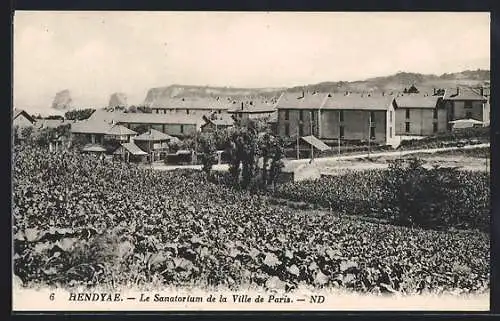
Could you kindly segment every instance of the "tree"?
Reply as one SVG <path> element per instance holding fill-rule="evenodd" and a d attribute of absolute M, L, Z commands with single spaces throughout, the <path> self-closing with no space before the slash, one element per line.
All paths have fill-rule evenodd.
<path fill-rule="evenodd" d="M 414 86 L 416 85 L 412 85 L 407 91 L 407 93 L 419 93 L 419 90 Z"/>
<path fill-rule="evenodd" d="M 28 127 L 23 127 L 21 130 L 21 138 L 26 141 L 31 142 L 33 138 L 34 128 L 31 126 L 26 126 Z"/>
<path fill-rule="evenodd" d="M 89 108 L 85 109 L 75 110 L 73 110 L 66 112 L 64 117 L 68 120 L 84 120 L 89 118 L 95 111 L 95 109 Z"/>
<path fill-rule="evenodd" d="M 201 150 L 201 154 L 200 158 L 203 166 L 202 169 L 206 173 L 208 178 L 211 178 L 212 174 L 212 168 L 217 162 L 215 142 L 215 138 L 213 133 L 205 133 L 200 136 L 199 141 L 199 146 Z"/>
<path fill-rule="evenodd" d="M 127 111 L 130 113 L 136 113 L 137 111 L 137 107 L 133 105 L 129 107 Z"/>

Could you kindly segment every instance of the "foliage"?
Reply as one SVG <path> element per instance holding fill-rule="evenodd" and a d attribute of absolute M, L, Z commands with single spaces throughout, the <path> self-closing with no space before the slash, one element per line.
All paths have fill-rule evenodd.
<path fill-rule="evenodd" d="M 64 117 L 60 115 L 51 115 L 47 117 L 44 119 L 55 120 L 64 120 Z"/>
<path fill-rule="evenodd" d="M 83 120 L 87 119 L 92 115 L 95 110 L 96 109 L 88 108 L 87 109 L 73 110 L 66 112 L 64 118 L 68 120 Z"/>
<path fill-rule="evenodd" d="M 279 187 L 274 196 L 298 202 L 304 202 L 350 215 L 371 216 L 383 219 L 396 224 L 438 229 L 455 228 L 471 228 L 489 231 L 490 190 L 488 173 L 462 171 L 446 168 L 437 168 L 425 169 L 419 160 L 411 160 L 407 162 L 400 160 L 390 165 L 389 170 L 372 170 L 349 172 L 342 175 L 324 177 L 319 180 L 290 183 L 285 184 Z"/>
<path fill-rule="evenodd" d="M 439 294 L 489 293 L 489 234 L 475 231 L 446 232 L 402 227 L 364 221 L 359 218 L 329 212 L 293 210 L 283 206 L 271 206 L 266 197 L 207 182 L 201 185 L 205 175 L 197 171 L 150 171 L 130 164 L 107 161 L 101 163 L 91 156 L 71 152 L 51 153 L 35 146 L 15 146 L 13 166 L 13 214 L 14 272 L 27 287 L 34 283 L 69 287 L 82 285 L 91 287 L 97 285 L 112 288 L 127 286 L 150 285 L 197 287 L 222 286 L 237 290 L 253 286 L 271 289 L 292 290 L 301 285 L 323 288 L 340 288 L 364 293 L 413 294 L 428 292 Z M 340 186 L 357 183 L 344 178 L 336 182 Z"/>
<path fill-rule="evenodd" d="M 142 134 L 148 132 L 150 130 L 150 126 L 146 124 L 142 124 L 138 125 L 135 129 L 134 127 L 134 131 L 138 133 L 138 134 Z"/>

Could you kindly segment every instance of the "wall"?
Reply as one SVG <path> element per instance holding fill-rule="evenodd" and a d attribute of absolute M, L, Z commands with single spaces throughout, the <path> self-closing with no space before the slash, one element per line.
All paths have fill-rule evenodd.
<path fill-rule="evenodd" d="M 454 111 L 452 116 L 452 120 L 464 119 L 468 118 L 467 116 L 467 112 L 471 112 L 472 114 L 471 118 L 481 121 L 483 120 L 483 103 L 480 101 L 472 101 L 472 108 L 465 108 L 465 101 L 453 101 L 452 103 Z"/>
<path fill-rule="evenodd" d="M 369 127 L 370 111 L 366 110 L 345 110 L 343 116 L 344 120 L 342 123 L 344 127 L 344 140 L 367 140 L 369 133 Z M 320 138 L 325 139 L 337 139 L 339 135 L 339 110 L 321 110 L 321 134 Z M 375 139 L 371 141 L 383 144 L 386 144 L 387 119 L 387 115 L 386 111 L 374 111 L 374 118 L 372 122 L 375 126 Z"/>
<path fill-rule="evenodd" d="M 278 112 L 278 134 L 281 136 L 287 136 L 285 128 L 288 123 L 289 127 L 289 132 L 288 136 L 296 136 L 298 132 L 300 124 L 302 124 L 302 136 L 307 136 L 312 134 L 316 136 L 318 135 L 317 110 L 313 112 L 313 132 L 311 132 L 311 110 L 304 109 L 302 113 L 302 122 L 300 119 L 300 110 L 296 109 L 292 109 L 286 110 L 281 108 Z M 289 115 L 288 121 L 286 118 L 286 111 L 288 111 Z"/>
<path fill-rule="evenodd" d="M 222 114 L 227 113 L 227 110 L 213 109 L 215 110 L 207 109 L 195 109 L 189 108 L 189 114 L 187 113 L 187 109 L 160 109 L 152 108 L 152 113 L 180 115 L 186 114 L 187 115 L 196 115 L 201 117 L 201 116 L 209 114 L 213 112 L 218 112 L 216 113 Z"/>
<path fill-rule="evenodd" d="M 151 129 L 151 128 L 170 135 L 177 136 L 184 136 L 194 134 L 196 131 L 196 125 L 192 124 L 182 124 L 184 125 L 176 124 L 145 124 L 127 123 L 123 123 L 128 129 L 136 130 L 139 126 L 146 125 Z M 180 130 L 182 125 L 182 131 Z"/>
<path fill-rule="evenodd" d="M 33 126 L 33 124 L 22 114 L 21 114 L 13 120 L 13 127 L 18 126 L 19 128 Z"/>
<path fill-rule="evenodd" d="M 447 131 L 447 114 L 446 109 L 438 108 L 437 115 L 437 119 L 434 119 L 434 109 L 428 108 L 398 108 L 396 111 L 396 135 L 411 136 L 411 135 L 420 136 L 428 136 Z M 406 132 L 406 122 L 410 122 L 410 131 Z M 434 132 L 434 123 L 437 123 L 437 132 Z M 409 111 L 410 115 L 409 119 L 406 118 L 406 112 Z"/>

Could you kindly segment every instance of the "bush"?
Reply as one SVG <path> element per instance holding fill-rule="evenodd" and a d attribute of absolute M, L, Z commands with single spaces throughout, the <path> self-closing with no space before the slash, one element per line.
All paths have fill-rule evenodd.
<path fill-rule="evenodd" d="M 398 225 L 410 226 L 437 229 L 455 228 L 489 230 L 490 189 L 489 184 L 489 174 L 484 172 L 460 171 L 453 168 L 439 168 L 425 169 L 421 160 L 416 159 L 399 160 L 391 164 L 388 170 L 371 170 L 359 172 L 350 172 L 346 174 L 337 176 L 323 177 L 317 180 L 291 183 L 285 184 L 279 187 L 274 196 L 283 198 L 296 202 L 305 202 L 329 209 L 348 215 L 370 216 L 383 219 Z"/>

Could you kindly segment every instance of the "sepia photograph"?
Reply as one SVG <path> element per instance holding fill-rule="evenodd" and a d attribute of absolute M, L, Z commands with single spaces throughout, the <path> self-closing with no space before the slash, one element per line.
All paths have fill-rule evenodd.
<path fill-rule="evenodd" d="M 12 291 L 14 311 L 364 311 L 369 310 L 490 311 L 490 14 L 486 12 L 283 12 L 14 11 L 13 24 L 13 103 L 11 107 L 12 189 Z"/>

